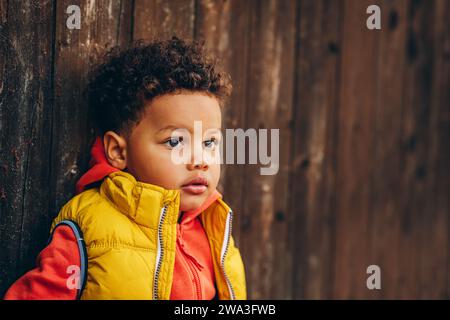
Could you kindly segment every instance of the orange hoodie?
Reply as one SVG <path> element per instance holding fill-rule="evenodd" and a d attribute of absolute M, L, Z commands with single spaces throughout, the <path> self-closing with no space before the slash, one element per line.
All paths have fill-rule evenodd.
<path fill-rule="evenodd" d="M 222 195 L 216 190 L 200 207 L 194 210 L 181 213 L 177 229 L 177 239 L 173 280 L 170 300 L 212 300 L 216 295 L 214 272 L 209 242 L 198 216 Z M 76 237 L 67 226 L 62 226 L 54 231 L 48 245 L 39 255 L 37 261 L 38 267 L 28 272 L 14 283 L 6 293 L 4 299 L 77 299 L 77 290 L 67 287 L 67 275 L 66 270 L 68 265 L 77 265 L 79 260 L 79 252 Z M 90 168 L 79 180 L 76 185 L 76 194 L 80 193 L 91 185 L 98 184 L 111 173 L 120 170 L 113 167 L 107 162 L 101 138 L 97 137 L 91 149 L 91 160 L 89 164 Z"/>

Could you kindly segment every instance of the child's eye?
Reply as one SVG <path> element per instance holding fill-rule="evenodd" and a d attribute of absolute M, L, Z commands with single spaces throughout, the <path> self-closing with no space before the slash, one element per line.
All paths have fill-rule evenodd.
<path fill-rule="evenodd" d="M 204 143 L 205 147 L 214 149 L 215 147 L 218 143 L 217 139 L 215 138 L 211 138 L 210 140 L 204 141 Z"/>
<path fill-rule="evenodd" d="M 183 137 L 173 137 L 175 138 L 171 138 L 164 143 L 165 144 L 169 147 L 171 148 L 175 148 L 175 147 L 179 146 L 180 142 L 181 144 L 183 140 Z"/>

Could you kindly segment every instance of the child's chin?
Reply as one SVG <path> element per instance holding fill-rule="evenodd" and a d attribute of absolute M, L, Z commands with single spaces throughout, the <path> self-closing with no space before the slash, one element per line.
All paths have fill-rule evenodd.
<path fill-rule="evenodd" d="M 183 194 L 181 195 L 180 204 L 180 211 L 190 211 L 200 207 L 205 200 L 205 194 L 197 195 Z"/>

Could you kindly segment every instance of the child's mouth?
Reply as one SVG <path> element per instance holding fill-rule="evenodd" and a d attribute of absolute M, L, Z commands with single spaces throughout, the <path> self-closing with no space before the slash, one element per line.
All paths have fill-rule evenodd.
<path fill-rule="evenodd" d="M 181 187 L 181 190 L 194 195 L 198 195 L 203 193 L 207 190 L 208 186 L 208 183 L 206 179 L 202 177 L 199 177 L 192 180 L 186 184 Z"/>

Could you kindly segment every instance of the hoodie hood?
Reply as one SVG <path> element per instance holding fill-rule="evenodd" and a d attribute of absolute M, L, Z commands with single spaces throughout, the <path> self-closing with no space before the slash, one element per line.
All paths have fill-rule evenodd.
<path fill-rule="evenodd" d="M 83 192 L 88 185 L 102 180 L 107 176 L 112 173 L 120 170 L 110 165 L 106 158 L 106 156 L 103 145 L 101 137 L 96 137 L 96 138 L 90 152 L 91 154 L 91 158 L 89 164 L 89 168 L 87 172 L 77 181 L 76 186 L 76 194 Z"/>

